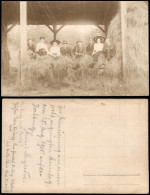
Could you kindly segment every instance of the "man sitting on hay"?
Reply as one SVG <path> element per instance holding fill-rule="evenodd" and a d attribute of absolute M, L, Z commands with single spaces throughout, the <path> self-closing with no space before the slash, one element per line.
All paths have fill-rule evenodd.
<path fill-rule="evenodd" d="M 89 40 L 89 42 L 86 48 L 86 54 L 92 56 L 94 49 L 94 41 L 91 37 Z"/>
<path fill-rule="evenodd" d="M 76 42 L 75 48 L 74 46 L 73 51 L 73 56 L 74 54 L 75 58 L 79 58 L 85 55 L 86 51 L 85 53 L 85 47 L 83 45 L 83 41 L 79 40 Z"/>
<path fill-rule="evenodd" d="M 72 55 L 71 48 L 68 46 L 68 42 L 64 40 L 62 43 L 62 47 L 60 49 L 62 56 L 64 56 L 71 57 Z"/>

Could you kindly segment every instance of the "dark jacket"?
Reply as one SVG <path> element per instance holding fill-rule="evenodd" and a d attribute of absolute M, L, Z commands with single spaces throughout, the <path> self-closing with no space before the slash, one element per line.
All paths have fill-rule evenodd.
<path fill-rule="evenodd" d="M 65 56 L 71 56 L 71 48 L 67 46 L 68 47 L 61 47 L 60 50 L 62 55 Z"/>
<path fill-rule="evenodd" d="M 30 45 L 29 43 L 27 44 L 28 50 L 29 50 L 33 52 L 35 52 L 35 45 L 34 44 Z"/>
<path fill-rule="evenodd" d="M 85 55 L 85 50 L 84 46 L 79 47 L 77 44 L 73 49 L 73 54 L 77 57 L 81 57 L 84 53 Z"/>
<path fill-rule="evenodd" d="M 88 46 L 86 48 L 86 52 L 88 55 L 92 55 L 94 48 L 94 44 L 90 45 L 92 44 L 88 44 Z"/>
<path fill-rule="evenodd" d="M 109 46 L 105 44 L 104 47 L 104 54 L 107 59 L 108 60 L 109 60 L 113 57 L 114 57 L 116 53 L 116 49 L 115 48 L 112 44 Z"/>

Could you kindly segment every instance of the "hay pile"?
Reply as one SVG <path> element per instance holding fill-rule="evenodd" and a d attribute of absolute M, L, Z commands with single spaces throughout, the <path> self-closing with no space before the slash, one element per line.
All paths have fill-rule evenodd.
<path fill-rule="evenodd" d="M 55 59 L 49 56 L 39 56 L 35 59 L 30 58 L 30 55 L 24 56 L 22 71 L 22 80 L 24 88 L 34 90 L 32 89 L 37 89 L 40 87 L 44 87 L 59 88 L 63 86 L 64 85 L 70 85 L 78 88 L 91 88 L 90 85 L 91 81 L 98 80 L 99 80 L 101 75 L 104 71 L 99 63 L 95 63 L 94 59 L 90 56 L 86 55 L 80 58 L 76 59 L 77 58 L 62 57 Z"/>
<path fill-rule="evenodd" d="M 78 59 L 74 59 L 74 63 L 75 65 L 73 68 L 69 68 L 68 71 L 68 80 L 71 82 L 68 82 L 72 85 L 74 85 L 74 87 L 88 89 L 93 89 L 98 87 L 96 86 L 93 87 L 93 86 L 96 80 L 97 81 L 99 82 L 101 78 L 101 76 L 105 70 L 101 68 L 101 63 L 97 62 L 95 62 L 93 58 L 91 56 L 87 55 L 84 56 Z"/>
<path fill-rule="evenodd" d="M 135 90 L 137 87 L 139 90 L 139 94 L 144 95 L 148 95 L 149 93 L 149 73 L 148 68 L 149 70 L 148 45 L 149 42 L 148 37 L 148 6 L 147 2 L 143 1 L 129 1 L 127 4 L 127 35 L 126 39 L 127 53 L 127 68 L 126 72 L 127 82 L 126 80 L 127 85 L 129 85 L 131 89 Z"/>
<path fill-rule="evenodd" d="M 121 26 L 120 13 L 118 13 L 111 21 L 108 27 L 107 35 L 107 39 L 109 39 L 111 40 L 111 44 L 115 46 L 115 50 L 116 50 L 115 56 L 108 61 L 109 60 L 106 60 L 106 64 L 107 70 L 108 71 L 110 75 L 114 76 L 118 76 L 121 71 L 121 54 L 122 56 L 121 49 Z"/>
<path fill-rule="evenodd" d="M 127 50 L 127 60 L 128 70 L 137 68 L 139 71 L 148 72 L 148 41 L 149 43 L 148 36 L 148 6 L 146 2 L 142 1 L 129 1 L 127 4 Z"/>
<path fill-rule="evenodd" d="M 46 87 L 51 86 L 56 88 L 60 88 L 68 74 L 67 72 L 68 64 L 71 66 L 73 62 L 72 63 L 71 59 L 67 58 L 54 59 L 49 56 L 40 56 L 35 59 L 31 59 L 29 55 L 24 56 L 22 71 L 22 76 L 23 86 L 26 88 L 37 89 L 35 88 L 42 87 Z"/>
<path fill-rule="evenodd" d="M 127 28 L 126 31 L 126 55 L 127 63 L 125 68 L 126 74 L 127 72 L 125 80 L 128 82 L 132 82 L 135 78 L 135 80 L 139 80 L 145 89 L 147 88 L 148 76 L 148 21 L 148 6 L 147 2 L 143 1 L 126 1 L 127 10 L 126 21 Z M 108 27 L 107 38 L 109 38 L 115 46 L 116 48 L 116 55 L 109 61 L 107 61 L 107 68 L 109 73 L 111 73 L 116 76 L 116 74 L 120 72 L 121 70 L 121 20 L 120 11 L 118 11 L 117 15 L 113 18 Z"/>

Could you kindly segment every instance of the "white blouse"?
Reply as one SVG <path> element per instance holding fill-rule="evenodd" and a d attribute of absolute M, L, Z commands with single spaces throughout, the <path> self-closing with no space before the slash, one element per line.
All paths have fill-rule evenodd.
<path fill-rule="evenodd" d="M 41 49 L 45 49 L 47 53 L 49 53 L 47 45 L 44 43 L 38 42 L 40 43 L 37 43 L 36 47 L 36 51 L 39 51 Z"/>
<path fill-rule="evenodd" d="M 104 45 L 105 44 L 99 43 L 95 43 L 94 45 L 94 49 L 93 54 L 94 54 L 100 51 L 103 51 Z"/>
<path fill-rule="evenodd" d="M 61 54 L 60 52 L 60 48 L 57 46 L 53 46 L 50 48 L 50 52 L 48 52 L 52 55 L 53 55 L 57 56 Z"/>

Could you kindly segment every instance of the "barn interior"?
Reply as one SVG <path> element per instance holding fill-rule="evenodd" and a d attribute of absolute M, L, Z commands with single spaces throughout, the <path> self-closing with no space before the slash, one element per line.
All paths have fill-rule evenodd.
<path fill-rule="evenodd" d="M 20 1 L 3 1 L 2 4 L 2 44 L 4 56 L 7 56 L 7 33 L 11 31 L 16 25 L 20 25 L 22 30 L 20 34 L 21 40 L 21 59 L 26 51 L 27 47 L 27 25 L 46 25 L 53 34 L 55 40 L 58 32 L 66 25 L 96 25 L 99 29 L 101 31 L 105 34 L 107 34 L 107 28 L 109 24 L 112 19 L 117 13 L 120 5 L 118 1 L 59 1 L 30 1 L 22 2 L 22 6 Z M 6 57 L 4 57 L 2 65 L 2 72 L 9 72 L 9 63 Z M 58 27 L 59 24 L 59 29 Z"/>

